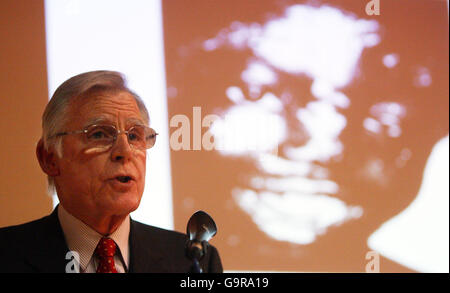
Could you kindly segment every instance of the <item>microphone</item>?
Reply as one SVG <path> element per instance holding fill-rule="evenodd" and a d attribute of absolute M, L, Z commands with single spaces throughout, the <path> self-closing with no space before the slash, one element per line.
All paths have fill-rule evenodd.
<path fill-rule="evenodd" d="M 186 243 L 186 253 L 189 258 L 193 260 L 193 264 L 192 271 L 196 273 L 202 273 L 202 269 L 200 265 L 199 261 L 207 252 L 208 246 L 208 242 L 212 237 L 216 235 L 217 231 L 217 227 L 213 219 L 206 212 L 202 211 L 198 211 L 192 215 L 188 222 L 187 227 L 187 233 L 188 239 Z"/>

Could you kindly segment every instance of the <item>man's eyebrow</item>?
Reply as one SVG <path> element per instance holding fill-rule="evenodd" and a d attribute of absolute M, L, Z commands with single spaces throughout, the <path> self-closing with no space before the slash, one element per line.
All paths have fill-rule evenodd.
<path fill-rule="evenodd" d="M 105 117 L 96 117 L 91 119 L 86 122 L 85 126 L 88 126 L 96 124 L 113 124 L 111 120 Z"/>
<path fill-rule="evenodd" d="M 92 125 L 99 124 L 110 124 L 114 125 L 114 124 L 111 119 L 110 119 L 106 117 L 98 117 L 91 119 L 86 122 L 85 127 Z M 130 118 L 126 120 L 126 124 L 129 125 L 146 125 L 144 121 L 142 119 L 136 118 Z"/>
<path fill-rule="evenodd" d="M 135 125 L 145 125 L 145 123 L 142 119 L 136 118 L 129 118 L 129 120 L 128 118 L 126 122 L 127 124 L 128 125 L 132 124 Z"/>

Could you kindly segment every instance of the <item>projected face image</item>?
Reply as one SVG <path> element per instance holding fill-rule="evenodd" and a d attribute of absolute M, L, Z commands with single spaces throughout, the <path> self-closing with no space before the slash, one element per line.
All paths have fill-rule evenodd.
<path fill-rule="evenodd" d="M 201 165 L 209 171 L 201 182 L 206 186 L 192 191 L 219 194 L 216 213 L 227 219 L 221 230 L 232 268 L 241 269 L 248 267 L 269 270 L 332 271 L 364 271 L 369 236 L 384 223 L 407 208 L 418 194 L 427 160 L 434 145 L 448 133 L 448 110 L 438 105 L 447 105 L 445 91 L 448 87 L 441 75 L 445 71 L 434 54 L 441 54 L 438 40 L 429 40 L 428 45 L 422 44 L 428 33 L 417 24 L 395 22 L 393 10 L 387 17 L 371 18 L 356 9 L 355 2 L 340 0 L 339 4 L 311 5 L 303 3 L 284 6 L 275 1 L 265 1 L 266 8 L 239 10 L 235 19 L 229 16 L 227 25 L 208 29 L 202 33 L 193 25 L 192 42 L 176 47 L 168 52 L 179 57 L 176 68 L 169 65 L 168 84 L 177 90 L 174 96 L 172 109 L 187 109 L 188 105 L 201 105 L 210 113 L 220 116 L 208 129 L 213 135 L 217 157 L 212 154 L 197 154 L 206 162 Z M 383 259 L 385 271 L 409 271 L 394 261 Z M 180 204 L 188 207 L 194 200 L 187 191 L 189 184 L 184 184 L 182 190 L 186 197 Z M 185 108 L 175 105 L 175 100 L 182 97 L 189 100 Z M 246 255 L 246 260 L 233 260 L 236 252 Z M 174 154 L 174 162 L 183 162 L 182 154 Z M 426 14 L 420 22 L 429 22 L 431 18 Z M 416 34 L 407 34 L 408 26 Z M 235 12 L 231 4 L 225 8 Z M 216 182 L 214 176 L 219 176 L 222 181 Z M 180 78 L 189 71 L 189 77 Z"/>
<path fill-rule="evenodd" d="M 349 205 L 335 196 L 339 191 L 339 185 L 330 178 L 327 163 L 340 160 L 345 146 L 339 137 L 346 126 L 347 120 L 340 110 L 350 107 L 350 99 L 339 90 L 351 82 L 356 72 L 358 61 L 364 49 L 376 45 L 379 41 L 376 22 L 357 19 L 343 14 L 340 10 L 330 7 L 315 8 L 301 4 L 287 8 L 284 17 L 274 19 L 262 25 L 247 25 L 236 22 L 213 38 L 204 43 L 205 50 L 212 51 L 227 44 L 238 51 L 248 47 L 253 53 L 240 77 L 248 88 L 244 89 L 232 84 L 227 91 L 227 96 L 235 104 L 223 113 L 226 117 L 225 124 L 254 126 L 236 128 L 231 137 L 227 137 L 229 125 L 214 124 L 210 131 L 215 135 L 219 148 L 224 155 L 252 155 L 261 175 L 250 178 L 250 189 L 237 188 L 233 190 L 234 198 L 241 208 L 250 215 L 259 228 L 275 239 L 301 244 L 313 243 L 317 235 L 325 233 L 327 227 L 361 216 L 364 210 L 359 206 Z M 277 95 L 270 91 L 285 74 L 301 75 L 312 80 L 310 91 L 298 94 L 285 90 Z M 398 112 L 404 110 L 400 104 L 393 103 L 387 110 L 395 113 L 386 112 L 382 104 L 378 107 L 385 115 L 398 120 Z M 260 141 L 261 151 L 253 151 L 250 144 L 256 140 L 250 134 L 266 132 L 264 136 L 268 140 Z M 298 144 L 289 138 L 288 120 L 293 123 L 302 137 Z M 224 141 L 247 141 L 239 148 L 228 148 Z M 381 180 L 377 176 L 374 165 L 367 175 L 374 180 Z M 292 108 L 290 100 L 294 100 L 305 106 Z M 286 113 L 286 107 L 291 107 L 291 113 Z M 279 146 L 274 155 L 272 150 Z"/>

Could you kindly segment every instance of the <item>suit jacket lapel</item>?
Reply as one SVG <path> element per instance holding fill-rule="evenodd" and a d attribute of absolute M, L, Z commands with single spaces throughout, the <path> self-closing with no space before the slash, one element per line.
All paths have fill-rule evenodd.
<path fill-rule="evenodd" d="M 129 241 L 130 249 L 130 259 L 129 272 L 132 273 L 168 272 L 171 270 L 165 266 L 163 249 L 159 246 L 160 242 L 153 238 L 151 234 L 147 231 L 142 231 L 142 227 L 135 221 L 131 220 Z"/>
<path fill-rule="evenodd" d="M 65 272 L 66 265 L 70 260 L 66 260 L 66 254 L 69 250 L 65 241 L 64 235 L 59 222 L 57 214 L 57 206 L 49 216 L 42 218 L 39 228 L 29 232 L 33 234 L 34 243 L 30 243 L 31 246 L 25 257 L 25 261 L 38 272 Z"/>

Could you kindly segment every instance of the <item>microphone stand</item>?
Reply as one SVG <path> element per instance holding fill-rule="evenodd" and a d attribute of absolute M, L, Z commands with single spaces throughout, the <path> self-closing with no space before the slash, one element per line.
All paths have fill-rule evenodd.
<path fill-rule="evenodd" d="M 208 243 L 207 241 L 203 241 L 201 242 L 194 240 L 188 240 L 186 245 L 187 253 L 188 257 L 193 261 L 190 272 L 195 273 L 203 273 L 203 271 L 200 264 L 200 259 L 205 255 L 207 251 Z"/>

